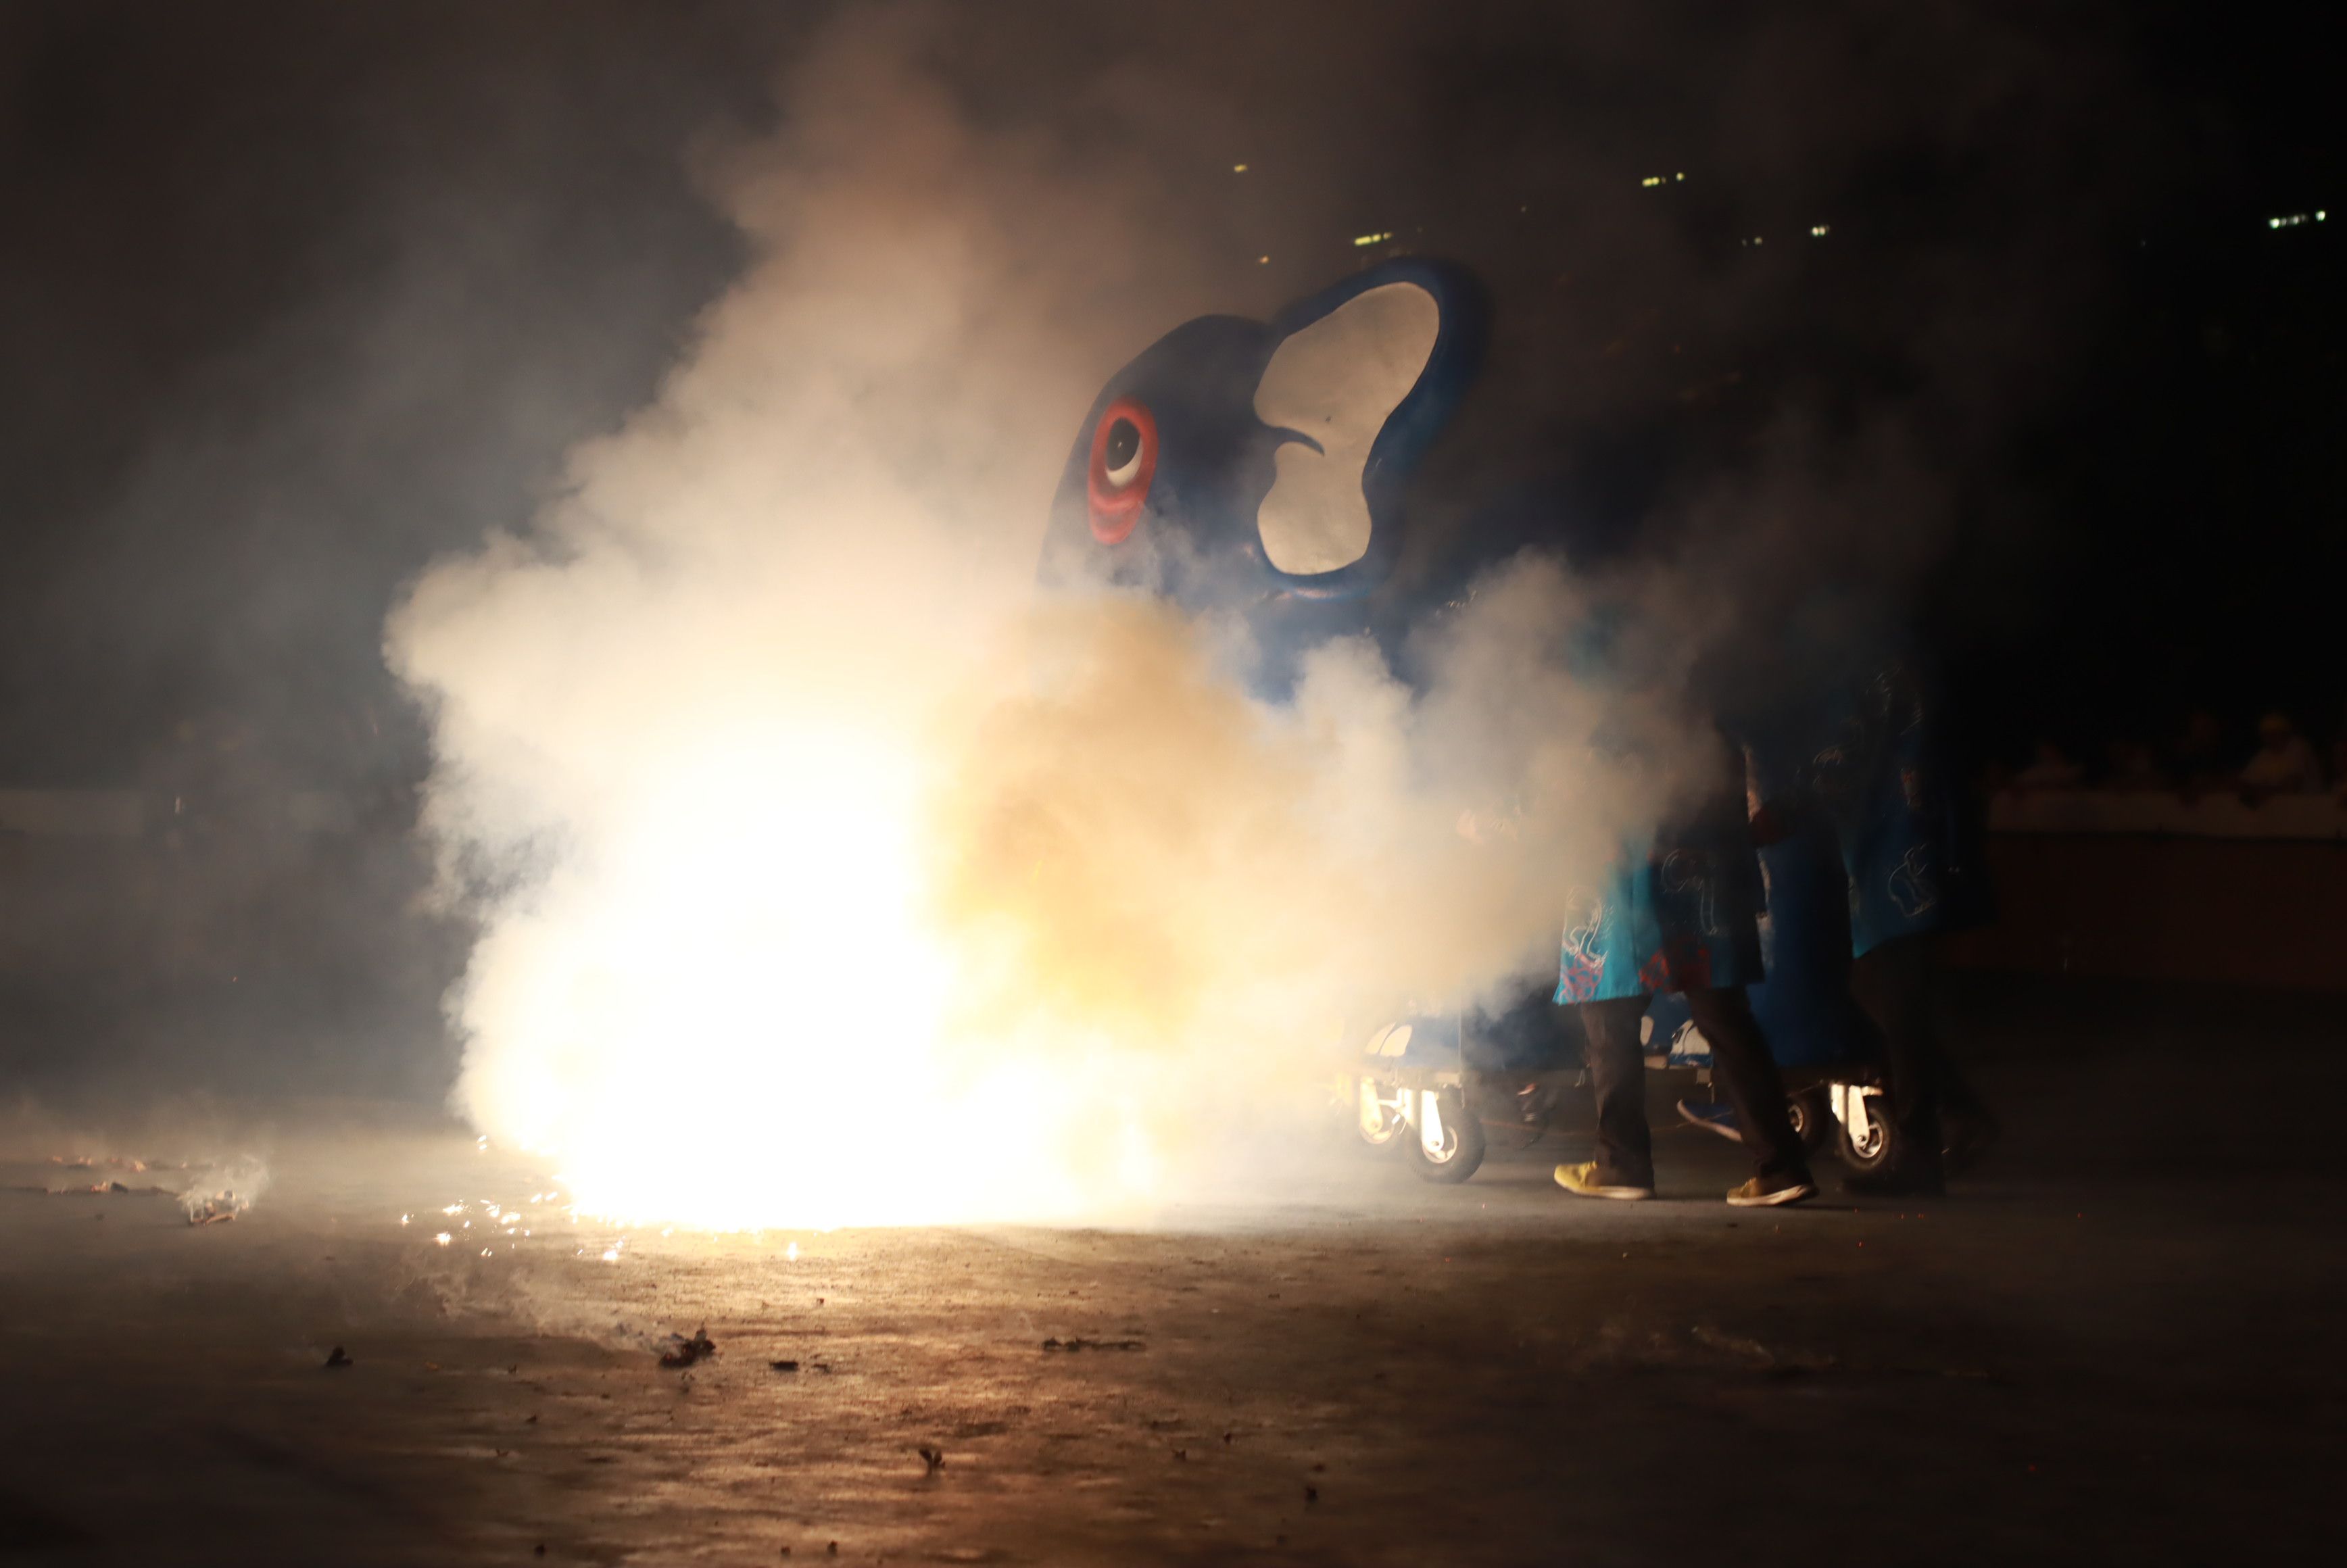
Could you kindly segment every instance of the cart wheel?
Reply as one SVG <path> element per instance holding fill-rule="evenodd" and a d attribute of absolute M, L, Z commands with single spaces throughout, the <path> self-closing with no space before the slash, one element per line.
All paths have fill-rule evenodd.
<path fill-rule="evenodd" d="M 1869 1173 L 1886 1167 L 1897 1153 L 1897 1136 L 1890 1117 L 1890 1105 L 1886 1095 L 1852 1093 L 1850 1100 L 1863 1112 L 1866 1126 L 1855 1133 L 1847 1122 L 1840 1124 L 1838 1152 L 1842 1163 L 1856 1173 Z"/>
<path fill-rule="evenodd" d="M 1446 1184 L 1463 1183 L 1474 1173 L 1485 1156 L 1487 1146 L 1482 1123 L 1466 1111 L 1460 1090 L 1453 1088 L 1420 1091 L 1418 1120 L 1401 1137 L 1406 1157 L 1421 1179 Z"/>
<path fill-rule="evenodd" d="M 1836 1123 L 1823 1091 L 1813 1087 L 1788 1095 L 1788 1110 L 1792 1127 L 1806 1152 L 1812 1155 L 1822 1153 L 1833 1138 Z"/>
<path fill-rule="evenodd" d="M 1362 1142 L 1376 1149 L 1392 1148 L 1409 1127 L 1401 1108 L 1407 1092 L 1397 1086 L 1390 1088 L 1365 1075 L 1356 1080 L 1353 1126 Z"/>

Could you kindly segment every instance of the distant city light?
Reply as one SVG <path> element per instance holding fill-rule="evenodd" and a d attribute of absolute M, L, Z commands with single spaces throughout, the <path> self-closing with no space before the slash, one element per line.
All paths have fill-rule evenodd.
<path fill-rule="evenodd" d="M 1249 166 L 1245 163 L 1242 162 L 1233 165 L 1233 173 L 1244 173 L 1247 171 Z"/>
<path fill-rule="evenodd" d="M 1383 231 L 1355 237 L 1352 242 L 1357 248 L 1370 246 L 1390 241 L 1395 237 L 1392 231 Z"/>
<path fill-rule="evenodd" d="M 1642 186 L 1649 188 L 1655 187 L 1665 183 L 1662 176 L 1651 176 L 1642 180 Z"/>
<path fill-rule="evenodd" d="M 1667 177 L 1660 175 L 1646 177 L 1642 179 L 1641 183 L 1644 188 L 1653 188 L 1674 182 L 1683 182 L 1686 177 L 1682 171 Z"/>
<path fill-rule="evenodd" d="M 1822 238 L 1829 234 L 1830 226 L 1827 224 L 1818 224 L 1811 226 L 1809 231 L 1812 237 Z"/>
<path fill-rule="evenodd" d="M 1747 247 L 1761 245 L 1764 241 L 1764 237 L 1758 236 L 1754 236 L 1740 241 L 1741 244 Z"/>
<path fill-rule="evenodd" d="M 2311 215 L 2302 212 L 2269 218 L 2269 229 L 2273 230 L 2302 226 L 2311 221 L 2323 221 L 2327 220 L 2327 210 L 2317 210 Z"/>
<path fill-rule="evenodd" d="M 1258 258 L 1259 264 L 1267 264 L 1270 260 L 1269 255 L 1263 255 Z"/>

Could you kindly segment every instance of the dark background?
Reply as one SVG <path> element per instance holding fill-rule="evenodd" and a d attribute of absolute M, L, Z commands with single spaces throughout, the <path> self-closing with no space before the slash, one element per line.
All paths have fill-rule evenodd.
<path fill-rule="evenodd" d="M 2336 610 L 2342 559 L 2341 167 L 2331 55 L 2308 8 L 2187 5 L 1708 7 L 1672 5 L 993 6 L 929 12 L 936 60 L 979 126 L 1031 127 L 1164 183 L 1168 229 L 1228 272 L 1233 307 L 1255 311 L 1399 246 L 1462 255 L 1493 283 L 1503 344 L 1494 383 L 1559 434 L 1590 500 L 1694 540 L 1741 528 L 1758 551 L 1846 558 L 1936 629 L 1979 764 L 2018 759 L 2043 735 L 2094 754 L 2112 737 L 2165 741 L 2192 706 L 2217 711 L 2245 753 L 2256 714 L 2280 706 L 2327 743 L 2347 702 Z M 347 1069 L 325 1033 L 373 1017 L 396 1086 L 427 1093 L 447 1066 L 436 999 L 463 954 L 462 918 L 415 912 L 428 870 L 405 837 L 428 761 L 424 724 L 381 664 L 382 615 L 428 558 L 528 518 L 569 449 L 642 403 L 743 251 L 685 172 L 700 138 L 751 134 L 789 114 L 774 85 L 831 8 L 742 5 L 105 5 L 80 1 L 0 9 L 0 787 L 137 787 L 225 802 L 268 789 L 329 789 L 359 803 L 362 828 L 345 863 L 241 882 L 231 903 L 342 914 L 248 944 L 277 956 L 270 1002 L 221 1000 L 252 978 L 180 965 L 164 1002 L 222 1020 L 210 1038 L 261 1041 L 290 996 L 308 1052 L 220 1044 L 250 1075 Z M 36 1076 L 138 1037 L 120 994 L 7 975 L 9 1060 Z M 216 864 L 234 861 L 232 804 L 218 804 Z"/>

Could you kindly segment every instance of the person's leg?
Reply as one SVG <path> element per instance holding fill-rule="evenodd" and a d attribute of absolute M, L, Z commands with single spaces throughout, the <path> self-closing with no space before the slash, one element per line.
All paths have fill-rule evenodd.
<path fill-rule="evenodd" d="M 1645 996 L 1581 1003 L 1580 1013 L 1587 1038 L 1585 1062 L 1597 1112 L 1596 1179 L 1604 1185 L 1650 1188 L 1655 1185 L 1650 1132 L 1645 1112 L 1645 1064 L 1638 1027 L 1649 1002 Z"/>
<path fill-rule="evenodd" d="M 1923 936 L 1907 936 L 1883 943 L 1853 960 L 1850 979 L 1851 994 L 1879 1030 L 1883 1042 L 1893 1122 L 1901 1149 L 1896 1173 L 1901 1180 L 1936 1181 L 1942 1167 L 1941 1092 L 1947 1069 L 1930 1024 L 1928 999 L 1928 957 Z"/>
<path fill-rule="evenodd" d="M 1741 987 L 1713 989 L 1690 989 L 1685 992 L 1694 1021 L 1712 1047 L 1714 1078 L 1733 1106 L 1744 1141 L 1753 1156 L 1756 1174 L 1770 1186 L 1788 1177 L 1809 1181 L 1806 1155 L 1790 1121 L 1785 1088 Z"/>

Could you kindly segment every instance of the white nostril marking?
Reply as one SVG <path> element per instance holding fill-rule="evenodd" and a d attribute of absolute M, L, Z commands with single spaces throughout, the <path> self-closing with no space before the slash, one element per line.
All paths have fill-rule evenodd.
<path fill-rule="evenodd" d="M 1361 486 L 1369 452 L 1386 421 L 1422 375 L 1439 335 L 1441 310 L 1430 292 L 1413 283 L 1393 283 L 1369 290 L 1286 339 L 1273 355 L 1255 395 L 1255 413 L 1268 425 L 1291 430 L 1323 425 L 1320 452 L 1292 439 L 1276 449 L 1274 486 L 1259 506 L 1256 521 L 1267 561 L 1281 571 L 1302 576 L 1335 570 L 1361 559 L 1368 548 L 1372 524 Z"/>

